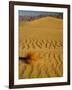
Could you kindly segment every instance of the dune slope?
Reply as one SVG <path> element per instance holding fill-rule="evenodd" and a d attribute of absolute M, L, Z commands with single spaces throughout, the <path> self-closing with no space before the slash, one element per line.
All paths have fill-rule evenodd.
<path fill-rule="evenodd" d="M 63 28 L 63 24 L 61 19 L 57 19 L 52 17 L 46 17 L 44 18 L 43 18 L 29 22 L 25 22 L 27 23 L 23 22 L 21 23 L 20 26 L 19 31 L 20 29 L 19 33 L 20 31 L 20 39 L 22 40 L 24 38 L 33 38 L 37 39 L 37 38 L 41 39 L 45 38 L 46 39 L 54 39 L 59 38 L 57 39 L 62 39 L 62 35 L 63 31 L 62 32 Z"/>

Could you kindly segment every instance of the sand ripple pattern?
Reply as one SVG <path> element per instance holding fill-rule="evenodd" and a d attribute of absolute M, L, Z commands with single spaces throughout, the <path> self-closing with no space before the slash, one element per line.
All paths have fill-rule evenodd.
<path fill-rule="evenodd" d="M 63 42 L 60 40 L 38 40 L 28 39 L 23 40 L 25 41 L 20 41 L 19 44 L 19 56 L 21 57 L 25 57 L 28 52 L 32 52 L 36 54 L 36 61 L 33 63 L 27 64 L 24 62 L 20 60 L 19 61 L 19 77 L 20 79 L 29 78 L 40 78 L 55 77 L 62 77 L 63 75 Z"/>

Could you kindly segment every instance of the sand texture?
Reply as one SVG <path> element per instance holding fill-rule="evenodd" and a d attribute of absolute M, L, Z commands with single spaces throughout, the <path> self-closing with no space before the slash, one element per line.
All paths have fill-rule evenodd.
<path fill-rule="evenodd" d="M 26 59 L 22 60 L 24 59 L 19 59 L 19 79 L 34 78 L 39 78 L 56 77 L 62 77 L 63 75 L 63 21 L 64 20 L 60 19 L 54 17 L 46 16 L 48 17 L 43 17 L 35 20 L 29 21 L 23 21 L 19 23 L 19 57 L 23 57 Z"/>

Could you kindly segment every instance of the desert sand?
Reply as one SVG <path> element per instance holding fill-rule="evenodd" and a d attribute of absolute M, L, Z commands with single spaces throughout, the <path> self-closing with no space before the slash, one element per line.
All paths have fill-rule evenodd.
<path fill-rule="evenodd" d="M 19 79 L 34 78 L 43 78 L 58 77 L 62 77 L 63 75 L 63 21 L 64 20 L 53 17 L 48 16 L 46 17 L 45 17 L 31 21 L 23 21 L 19 23 L 19 57 L 25 57 L 30 56 L 30 58 L 28 58 L 28 63 L 24 62 L 26 61 L 24 60 L 19 59 Z"/>

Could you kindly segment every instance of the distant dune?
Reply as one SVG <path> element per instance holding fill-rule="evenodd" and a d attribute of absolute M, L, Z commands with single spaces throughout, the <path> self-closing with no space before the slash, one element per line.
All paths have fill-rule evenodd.
<path fill-rule="evenodd" d="M 24 21 L 20 22 L 19 27 L 19 57 L 25 57 L 23 61 L 23 59 L 21 60 L 20 58 L 19 63 L 19 79 L 30 78 L 44 78 L 49 77 L 47 78 L 52 77 L 62 77 L 63 75 L 63 20 L 61 19 L 56 18 L 48 16 L 49 17 L 42 17 L 42 18 L 31 21 L 27 21 L 27 22 Z M 26 60 L 28 61 L 25 61 Z"/>
<path fill-rule="evenodd" d="M 53 17 L 43 17 L 45 18 L 41 18 L 30 22 L 22 22 L 20 25 L 20 30 L 19 28 L 20 32 L 20 39 L 22 40 L 24 38 L 33 38 L 38 39 L 36 38 L 43 39 L 45 38 L 46 39 L 57 39 L 55 38 L 61 39 L 59 38 L 63 39 L 61 38 L 62 36 L 63 31 L 62 33 L 63 27 L 63 23 L 62 19 L 58 19 Z M 61 37 L 60 36 L 61 34 Z"/>

